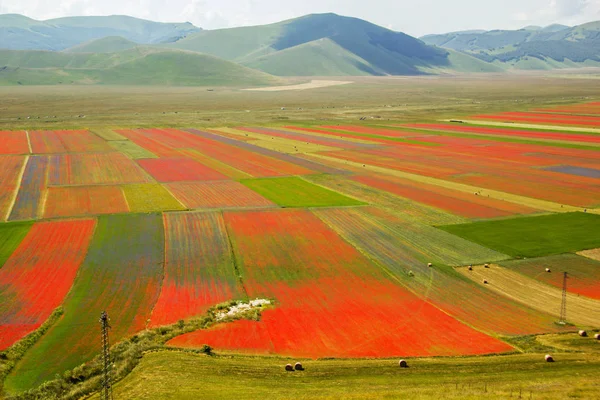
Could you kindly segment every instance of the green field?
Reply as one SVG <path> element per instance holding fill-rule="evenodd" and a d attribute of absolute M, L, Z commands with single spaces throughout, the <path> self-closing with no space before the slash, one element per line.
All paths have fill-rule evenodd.
<path fill-rule="evenodd" d="M 20 222 L 14 223 L 0 224 L 0 268 L 2 267 L 27 234 L 33 224 L 29 222 Z"/>
<path fill-rule="evenodd" d="M 298 177 L 286 177 L 282 178 L 274 178 L 262 179 L 242 180 L 241 183 L 268 199 L 283 207 L 316 207 L 339 206 L 354 206 L 366 204 L 356 200 L 345 196 L 341 194 L 310 183 Z"/>
<path fill-rule="evenodd" d="M 572 252 L 600 247 L 600 215 L 578 212 L 570 213 L 492 221 L 486 221 L 464 224 L 443 226 L 439 228 L 474 242 L 515 257 L 535 257 Z"/>
<path fill-rule="evenodd" d="M 306 371 L 284 372 L 285 363 L 294 363 L 298 360 L 289 359 L 234 356 L 211 356 L 165 351 L 146 354 L 137 368 L 113 389 L 115 399 L 149 398 L 154 399 L 255 399 L 259 398 L 278 399 L 440 399 L 496 399 L 519 398 L 532 399 L 598 398 L 597 370 L 600 365 L 600 355 L 561 354 L 556 363 L 544 363 L 544 354 L 530 354 L 500 357 L 419 359 L 408 360 L 409 368 L 399 369 L 397 359 L 379 360 L 301 360 Z"/>

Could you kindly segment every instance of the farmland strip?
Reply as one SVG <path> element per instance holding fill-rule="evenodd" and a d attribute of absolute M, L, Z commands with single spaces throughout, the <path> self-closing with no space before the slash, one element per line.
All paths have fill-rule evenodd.
<path fill-rule="evenodd" d="M 45 222 L 35 224 L 0 271 L 0 350 L 5 349 L 30 332 L 36 329 L 47 319 L 54 309 L 62 303 L 64 297 L 70 289 L 80 265 L 84 258 L 96 224 L 95 220 L 71 220 L 73 221 Z"/>
<path fill-rule="evenodd" d="M 169 324 L 204 313 L 211 306 L 232 299 L 241 299 L 245 297 L 233 266 L 232 255 L 221 213 L 209 213 L 195 212 L 193 213 L 167 213 L 163 218 L 166 238 L 165 257 L 165 275 L 160 295 L 152 313 L 151 321 L 152 327 Z"/>
<path fill-rule="evenodd" d="M 87 254 L 72 288 L 64 302 L 64 315 L 25 355 L 8 377 L 4 387 L 13 392 L 27 390 L 90 359 L 100 351 L 100 340 L 89 340 L 98 337 L 98 318 L 103 310 L 107 311 L 111 319 L 111 342 L 115 343 L 127 336 L 142 330 L 159 295 L 164 257 L 164 236 L 161 216 L 157 214 L 138 214 L 122 216 L 106 216 L 98 218 L 98 225 Z"/>
<path fill-rule="evenodd" d="M 464 184 L 446 181 L 441 179 L 424 176 L 370 165 L 365 165 L 363 168 L 376 172 L 408 179 L 464 192 L 471 193 L 479 192 L 483 196 L 489 195 L 489 197 L 541 210 L 555 212 L 569 212 L 581 210 L 581 208 L 575 207 L 538 199 L 531 198 L 495 190 L 486 189 L 482 189 L 478 187 Z M 352 161 L 343 161 L 339 160 L 340 165 L 343 162 L 356 167 L 363 167 L 363 164 Z M 317 154 L 312 154 L 313 157 L 335 160 L 335 158 L 327 155 Z"/>
<path fill-rule="evenodd" d="M 47 187 L 48 163 L 48 156 L 31 156 L 26 166 L 14 205 L 10 214 L 8 220 L 19 220 L 36 219 L 39 215 L 41 211 L 42 196 Z"/>
<path fill-rule="evenodd" d="M 207 139 L 213 140 L 247 150 L 298 166 L 300 166 L 313 171 L 325 173 L 339 174 L 344 172 L 320 164 L 293 156 L 288 154 L 284 154 L 247 143 L 220 136 L 210 133 L 194 129 L 190 129 L 186 131 Z"/>
<path fill-rule="evenodd" d="M 16 201 L 19 190 L 26 168 L 27 164 L 29 160 L 29 156 L 24 156 L 22 166 L 21 164 L 19 171 L 16 175 L 16 179 L 13 180 L 14 186 L 10 183 L 6 184 L 1 180 L 4 180 L 2 176 L 0 176 L 0 188 L 5 189 L 6 193 L 0 193 L 0 200 L 5 196 L 6 208 L 6 212 L 4 220 L 6 221 L 8 220 L 13 208 Z M 12 173 L 11 169 L 15 167 L 13 165 L 9 167 L 8 174 Z M 1 167 L 1 161 L 0 164 Z"/>

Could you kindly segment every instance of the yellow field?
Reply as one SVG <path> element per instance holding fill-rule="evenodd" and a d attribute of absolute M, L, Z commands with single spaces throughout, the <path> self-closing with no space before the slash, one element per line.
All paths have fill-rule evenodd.
<path fill-rule="evenodd" d="M 511 270 L 492 264 L 489 269 L 482 266 L 474 266 L 471 272 L 465 266 L 456 270 L 463 275 L 483 286 L 537 310 L 559 316 L 561 307 L 562 297 L 561 289 L 546 285 Z M 600 327 L 600 301 L 569 293 L 567 297 L 567 321 L 574 324 L 591 327 Z M 488 280 L 488 284 L 483 284 L 484 280 Z"/>
<path fill-rule="evenodd" d="M 147 212 L 169 210 L 182 210 L 186 209 L 180 202 L 173 197 L 169 191 L 159 184 L 135 184 L 123 186 L 123 190 L 131 212 Z"/>
<path fill-rule="evenodd" d="M 252 132 L 240 131 L 230 128 L 221 128 L 215 131 L 223 132 L 253 139 L 249 141 L 249 143 L 271 150 L 291 154 L 308 153 L 328 151 L 339 151 L 339 148 L 331 147 L 323 145 L 303 142 L 296 140 L 283 138 L 266 134 L 261 134 Z"/>
<path fill-rule="evenodd" d="M 600 261 L 600 248 L 596 249 L 594 249 L 582 251 L 577 253 L 579 255 L 592 259 Z"/>

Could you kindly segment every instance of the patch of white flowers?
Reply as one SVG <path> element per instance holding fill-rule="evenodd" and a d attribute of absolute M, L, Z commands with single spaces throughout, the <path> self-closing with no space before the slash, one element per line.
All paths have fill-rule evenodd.
<path fill-rule="evenodd" d="M 257 299 L 247 302 L 249 303 L 241 302 L 232 306 L 227 310 L 216 313 L 216 320 L 222 320 L 228 318 L 234 318 L 246 314 L 246 313 L 255 309 L 260 309 L 265 306 L 272 304 L 271 300 L 265 299 Z"/>

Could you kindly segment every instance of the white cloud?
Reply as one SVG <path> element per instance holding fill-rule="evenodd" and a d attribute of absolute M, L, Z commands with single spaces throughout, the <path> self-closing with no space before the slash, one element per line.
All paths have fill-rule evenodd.
<path fill-rule="evenodd" d="M 225 27 L 271 23 L 311 13 L 334 12 L 344 15 L 357 17 L 416 36 L 428 33 L 436 33 L 468 29 L 503 29 L 518 28 L 525 24 L 545 25 L 556 22 L 574 24 L 600 18 L 600 0 L 505 0 L 492 2 L 485 0 L 388 0 L 304 0 L 300 1 L 278 0 L 47 0 L 0 0 L 0 13 L 20 13 L 36 19 L 46 19 L 74 15 L 101 15 L 122 14 L 166 22 L 191 22 L 204 28 L 213 29 Z"/>

